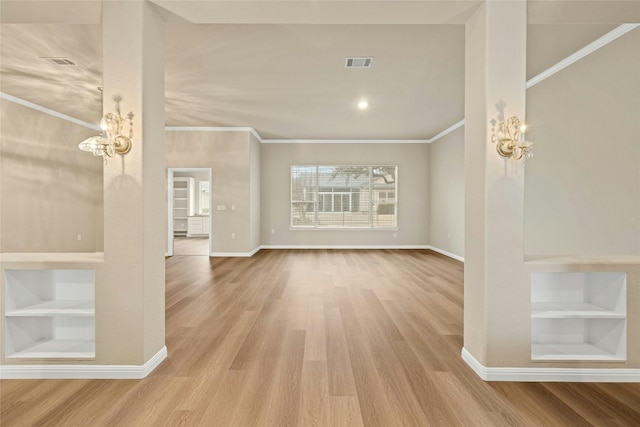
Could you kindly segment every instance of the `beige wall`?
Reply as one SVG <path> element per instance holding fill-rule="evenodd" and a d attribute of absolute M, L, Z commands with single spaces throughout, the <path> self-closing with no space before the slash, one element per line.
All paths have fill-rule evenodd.
<path fill-rule="evenodd" d="M 7 100 L 0 100 L 0 144 L 1 163 L 0 180 L 2 184 L 1 199 L 0 252 L 91 252 L 102 251 L 103 245 L 102 214 L 102 160 L 78 149 L 78 143 L 98 132 Z"/>
<path fill-rule="evenodd" d="M 491 121 L 503 115 L 507 118 L 514 116 L 524 117 L 525 108 L 526 34 L 526 2 L 484 2 L 466 23 L 465 70 L 465 259 L 464 284 L 464 348 L 485 366 L 514 366 L 528 358 L 529 300 L 529 284 L 524 268 L 523 238 L 524 206 L 524 173 L 521 162 L 500 157 L 491 141 Z"/>
<path fill-rule="evenodd" d="M 123 115 L 133 111 L 133 134 L 131 150 L 127 155 L 111 158 L 103 168 L 104 186 L 104 264 L 96 279 L 96 363 L 141 365 L 164 347 L 165 339 L 165 282 L 164 235 L 165 223 L 163 211 L 166 196 L 163 187 L 165 181 L 164 104 L 164 24 L 151 4 L 144 2 L 105 2 L 102 9 L 103 53 L 104 112 L 114 112 L 114 97 L 121 97 L 120 109 Z"/>
<path fill-rule="evenodd" d="M 166 136 L 167 151 L 166 168 L 212 168 L 212 237 L 213 253 L 246 254 L 252 250 L 251 223 L 251 173 L 250 132 L 189 132 L 167 131 Z M 217 210 L 217 206 L 225 206 L 227 210 Z"/>
<path fill-rule="evenodd" d="M 527 162 L 525 188 L 525 253 L 531 255 L 640 255 L 640 30 L 636 29 L 528 90 L 527 95 L 527 117 L 534 146 L 535 157 Z"/>
<path fill-rule="evenodd" d="M 429 144 L 429 183 L 430 187 L 429 236 L 429 244 L 434 247 L 461 257 L 464 257 L 464 145 L 464 127 L 462 127 L 433 143 Z"/>
<path fill-rule="evenodd" d="M 307 246 L 396 245 L 428 245 L 429 183 L 428 165 L 429 161 L 428 148 L 426 144 L 356 144 L 262 144 L 262 193 L 261 197 L 262 231 L 262 245 L 282 246 L 301 245 Z M 367 164 L 398 165 L 398 230 L 333 231 L 329 230 L 290 230 L 290 166 L 298 164 L 323 164 L 332 165 Z"/>
<path fill-rule="evenodd" d="M 260 210 L 261 196 L 261 144 L 251 133 L 250 138 L 250 227 L 251 231 L 250 236 L 250 246 L 252 251 L 260 247 L 261 243 L 261 214 Z"/>

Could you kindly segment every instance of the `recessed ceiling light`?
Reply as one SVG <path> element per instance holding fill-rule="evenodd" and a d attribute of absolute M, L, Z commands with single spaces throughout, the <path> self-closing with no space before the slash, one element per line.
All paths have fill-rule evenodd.
<path fill-rule="evenodd" d="M 369 105 L 368 101 L 364 100 L 362 100 L 357 103 L 359 109 L 363 110 L 367 109 Z"/>

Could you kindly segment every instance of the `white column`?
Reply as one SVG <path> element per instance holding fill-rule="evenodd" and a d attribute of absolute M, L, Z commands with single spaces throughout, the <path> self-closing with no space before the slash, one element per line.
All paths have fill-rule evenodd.
<path fill-rule="evenodd" d="M 164 310 L 165 192 L 164 91 L 164 24 L 147 1 L 104 1 L 103 6 L 103 27 L 104 113 L 115 112 L 114 96 L 121 96 L 120 108 L 123 116 L 130 112 L 134 112 L 132 147 L 130 153 L 109 159 L 104 169 L 104 242 L 105 264 L 99 279 L 96 299 L 97 355 L 99 363 L 141 365 L 164 347 Z"/>
<path fill-rule="evenodd" d="M 524 160 L 505 159 L 497 154 L 495 145 L 491 143 L 491 120 L 516 116 L 524 120 L 525 108 L 526 51 L 526 0 L 486 1 L 466 23 L 465 162 L 465 278 L 464 301 L 464 347 L 484 366 L 514 366 L 529 362 L 529 285 L 524 270 L 523 235 Z"/>

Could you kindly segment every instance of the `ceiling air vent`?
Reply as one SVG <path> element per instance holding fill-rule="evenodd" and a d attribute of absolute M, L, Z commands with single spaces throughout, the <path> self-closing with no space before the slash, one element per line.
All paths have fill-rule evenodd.
<path fill-rule="evenodd" d="M 345 68 L 371 68 L 374 57 L 347 57 L 345 61 Z"/>
<path fill-rule="evenodd" d="M 42 57 L 39 59 L 42 59 L 53 65 L 60 66 L 75 66 L 78 64 L 73 61 L 67 58 L 63 57 Z"/>

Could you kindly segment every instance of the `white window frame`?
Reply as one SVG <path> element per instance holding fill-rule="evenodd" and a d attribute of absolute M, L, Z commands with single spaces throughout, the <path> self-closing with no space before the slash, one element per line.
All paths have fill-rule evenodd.
<path fill-rule="evenodd" d="M 374 211 L 373 206 L 377 203 L 374 199 L 375 190 L 373 184 L 373 171 L 374 165 L 290 165 L 290 195 L 289 202 L 290 230 L 340 230 L 383 231 L 398 230 L 398 198 L 399 190 L 398 181 L 399 169 L 397 165 L 384 165 L 376 164 L 375 167 L 386 167 L 395 168 L 395 187 L 393 190 L 383 190 L 386 194 L 383 203 L 393 203 L 395 206 L 395 224 L 387 226 L 376 225 L 374 222 Z M 331 203 L 331 211 L 326 211 L 326 206 L 323 199 L 323 212 L 335 212 L 334 197 L 338 194 L 341 198 L 345 195 L 348 195 L 349 201 L 349 213 L 353 205 L 353 193 L 344 191 L 334 192 L 320 191 L 319 180 L 319 170 L 324 167 L 367 167 L 369 172 L 368 183 L 368 202 L 369 206 L 368 213 L 368 226 L 327 226 L 319 225 L 319 198 L 328 196 Z M 293 200 L 293 174 L 294 168 L 315 168 L 314 191 L 315 198 L 301 203 L 313 203 L 313 223 L 308 225 L 294 225 L 292 210 L 294 202 L 301 202 Z M 395 197 L 391 199 L 387 196 L 390 191 L 394 192 Z M 344 210 L 344 205 L 340 207 Z"/>

